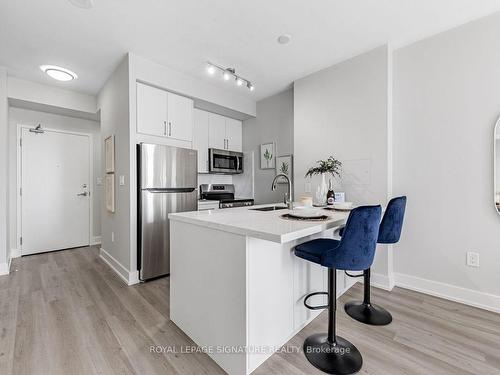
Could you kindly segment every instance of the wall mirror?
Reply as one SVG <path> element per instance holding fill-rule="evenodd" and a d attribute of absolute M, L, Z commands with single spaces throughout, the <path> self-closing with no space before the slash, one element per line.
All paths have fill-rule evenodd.
<path fill-rule="evenodd" d="M 494 201 L 497 212 L 500 214 L 500 117 L 496 123 L 494 131 Z"/>

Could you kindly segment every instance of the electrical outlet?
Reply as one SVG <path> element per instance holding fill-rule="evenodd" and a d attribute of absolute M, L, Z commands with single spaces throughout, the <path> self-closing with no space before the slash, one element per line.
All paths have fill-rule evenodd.
<path fill-rule="evenodd" d="M 102 186 L 103 182 L 103 181 L 102 177 L 97 177 L 96 179 L 96 183 L 98 186 Z"/>
<path fill-rule="evenodd" d="M 479 253 L 475 252 L 467 252 L 466 256 L 467 256 L 466 264 L 470 267 L 479 267 Z"/>
<path fill-rule="evenodd" d="M 114 232 L 111 232 L 111 242 L 115 242 L 114 241 L 115 238 L 113 237 L 115 237 Z"/>

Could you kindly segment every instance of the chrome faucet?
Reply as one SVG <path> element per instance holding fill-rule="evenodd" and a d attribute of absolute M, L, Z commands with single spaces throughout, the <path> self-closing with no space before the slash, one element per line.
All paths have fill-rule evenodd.
<path fill-rule="evenodd" d="M 284 204 L 286 204 L 288 208 L 289 209 L 293 209 L 292 194 L 292 187 L 290 179 L 287 175 L 280 173 L 274 177 L 272 184 L 272 191 L 275 191 L 277 187 L 277 183 L 278 179 L 282 177 L 283 178 L 287 181 L 288 189 L 288 193 L 284 193 Z"/>

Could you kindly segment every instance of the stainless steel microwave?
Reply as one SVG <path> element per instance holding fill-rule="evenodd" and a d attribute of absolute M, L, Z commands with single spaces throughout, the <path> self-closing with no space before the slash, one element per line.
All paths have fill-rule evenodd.
<path fill-rule="evenodd" d="M 243 173 L 243 153 L 231 151 L 209 148 L 209 173 L 234 174 L 239 174 Z"/>

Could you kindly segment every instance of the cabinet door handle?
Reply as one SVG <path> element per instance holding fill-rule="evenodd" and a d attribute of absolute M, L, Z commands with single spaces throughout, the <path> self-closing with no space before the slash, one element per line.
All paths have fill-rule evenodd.
<path fill-rule="evenodd" d="M 225 140 L 227 141 L 227 150 L 229 150 L 229 139 Z"/>
<path fill-rule="evenodd" d="M 169 136 L 171 136 L 171 135 L 172 131 L 171 133 L 172 127 L 171 122 L 169 122 Z"/>
<path fill-rule="evenodd" d="M 165 120 L 164 122 L 164 134 L 166 137 L 167 133 L 167 125 Z"/>

